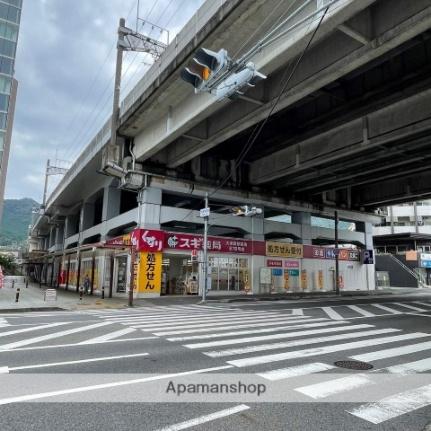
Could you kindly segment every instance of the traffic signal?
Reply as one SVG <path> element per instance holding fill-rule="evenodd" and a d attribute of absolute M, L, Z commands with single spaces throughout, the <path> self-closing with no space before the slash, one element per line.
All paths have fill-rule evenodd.
<path fill-rule="evenodd" d="M 217 52 L 212 51 L 201 47 L 196 53 L 190 65 L 181 71 L 181 76 L 183 80 L 193 85 L 196 93 L 202 91 L 211 91 L 212 87 L 215 83 L 216 79 L 220 76 L 222 72 L 228 68 L 230 61 L 226 50 L 222 49 Z"/>

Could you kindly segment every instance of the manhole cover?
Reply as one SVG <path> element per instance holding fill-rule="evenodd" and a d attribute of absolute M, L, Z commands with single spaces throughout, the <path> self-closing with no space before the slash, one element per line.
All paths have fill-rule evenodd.
<path fill-rule="evenodd" d="M 334 365 L 338 367 L 343 368 L 357 370 L 368 370 L 373 368 L 373 365 L 370 364 L 365 362 L 357 361 L 351 361 L 346 360 L 342 361 L 338 361 L 334 362 Z"/>

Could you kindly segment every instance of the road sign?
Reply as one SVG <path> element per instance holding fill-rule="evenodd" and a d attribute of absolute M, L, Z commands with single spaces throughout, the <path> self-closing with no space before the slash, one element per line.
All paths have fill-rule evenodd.
<path fill-rule="evenodd" d="M 200 217 L 202 218 L 209 217 L 210 213 L 210 209 L 211 208 L 208 207 L 200 209 Z"/>

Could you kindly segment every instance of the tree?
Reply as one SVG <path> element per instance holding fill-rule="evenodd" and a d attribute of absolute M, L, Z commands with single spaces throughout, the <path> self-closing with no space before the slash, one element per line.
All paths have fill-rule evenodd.
<path fill-rule="evenodd" d="M 17 266 L 14 255 L 4 255 L 0 254 L 0 265 L 2 268 L 4 275 L 16 275 L 17 273 Z"/>

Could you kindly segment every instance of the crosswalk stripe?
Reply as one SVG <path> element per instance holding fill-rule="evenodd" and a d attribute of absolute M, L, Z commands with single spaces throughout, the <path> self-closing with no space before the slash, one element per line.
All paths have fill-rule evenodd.
<path fill-rule="evenodd" d="M 302 358 L 348 350 L 388 343 L 407 340 L 429 336 L 428 334 L 418 333 L 412 333 L 410 334 L 406 334 L 388 337 L 373 338 L 373 339 L 340 344 L 307 349 L 268 355 L 250 357 L 228 361 L 227 363 L 237 367 L 242 367 L 262 364 L 293 359 L 298 358 Z"/>
<path fill-rule="evenodd" d="M 424 312 L 429 311 L 422 308 L 416 307 L 408 304 L 402 303 L 393 303 L 398 306 L 403 307 L 419 312 Z"/>
<path fill-rule="evenodd" d="M 242 348 L 231 349 L 219 351 L 203 352 L 205 355 L 213 358 L 231 356 L 263 351 L 297 347 L 307 345 L 324 343 L 325 342 L 336 341 L 350 339 L 360 338 L 372 335 L 378 335 L 397 332 L 399 331 L 398 329 L 386 328 L 388 329 L 383 329 L 361 332 L 335 335 L 324 337 L 318 337 L 285 342 L 251 346 L 249 346 Z"/>
<path fill-rule="evenodd" d="M 389 349 L 381 350 L 363 354 L 352 356 L 351 358 L 356 360 L 365 361 L 370 361 L 402 356 L 417 352 L 426 350 L 431 349 L 431 341 L 427 342 L 410 345 Z M 431 337 L 431 334 L 425 334 L 429 337 Z"/>
<path fill-rule="evenodd" d="M 413 301 L 413 303 L 428 307 L 431 307 L 431 303 L 422 302 L 418 301 Z"/>
<path fill-rule="evenodd" d="M 0 333 L 0 337 L 3 337 L 16 334 L 25 333 L 33 331 L 46 329 L 59 326 L 65 325 L 71 323 L 69 322 L 57 322 L 55 323 L 45 324 L 40 326 L 23 328 L 23 329 L 12 330 Z"/>
<path fill-rule="evenodd" d="M 377 425 L 381 423 L 426 406 L 431 403 L 431 385 L 421 387 L 411 390 L 387 397 L 378 402 L 365 404 L 348 412 L 355 416 Z"/>
<path fill-rule="evenodd" d="M 275 315 L 261 316 L 251 316 L 236 318 L 229 318 L 224 321 L 220 321 L 220 318 L 217 319 L 207 320 L 203 322 L 199 321 L 193 322 L 178 322 L 166 324 L 160 324 L 154 323 L 151 325 L 143 324 L 133 325 L 133 327 L 146 329 L 146 331 L 163 330 L 187 329 L 196 328 L 223 326 L 227 324 L 231 324 L 231 326 L 241 322 L 248 323 L 263 320 L 267 321 L 284 318 L 279 314 L 273 314 Z M 285 317 L 286 321 L 289 321 L 289 319 L 297 319 L 300 317 Z M 302 318 L 305 322 L 308 318 L 303 317 Z"/>
<path fill-rule="evenodd" d="M 304 312 L 302 308 L 296 308 L 291 310 L 293 312 L 290 314 L 295 315 L 304 315 Z"/>
<path fill-rule="evenodd" d="M 136 329 L 132 328 L 123 328 L 125 329 L 118 330 L 101 336 L 89 339 L 79 343 L 77 344 L 93 344 L 98 343 L 102 341 L 112 340 L 119 337 L 130 333 L 136 331 Z"/>
<path fill-rule="evenodd" d="M 63 337 L 63 336 L 77 333 L 97 328 L 111 324 L 111 322 L 102 322 L 99 323 L 82 327 L 70 329 L 41 336 L 23 340 L 17 342 L 5 344 L 6 345 L 0 345 L 0 351 L 5 350 L 13 349 L 19 347 L 44 341 L 55 338 Z"/>
<path fill-rule="evenodd" d="M 330 326 L 335 325 L 347 324 L 350 322 L 340 321 L 321 321 L 325 319 L 311 319 L 306 322 L 318 320 L 321 322 L 315 323 L 299 324 L 283 326 L 279 326 L 267 328 L 259 329 L 252 329 L 248 330 L 227 332 L 207 334 L 203 335 L 197 335 L 178 337 L 174 337 L 168 338 L 168 341 L 184 341 L 195 340 L 210 339 L 227 337 L 232 336 L 277 332 L 289 330 L 318 327 Z M 252 326 L 251 324 L 246 326 Z"/>
<path fill-rule="evenodd" d="M 371 375 L 384 372 L 394 374 L 394 377 L 402 377 L 408 374 L 429 371 L 431 368 L 431 358 L 425 358 L 427 359 L 407 363 L 394 366 L 377 369 L 367 374 L 362 373 L 357 375 L 349 376 L 331 380 L 294 389 L 297 391 L 316 399 L 323 398 L 333 395 L 349 391 L 364 386 L 376 384 L 378 382 L 371 378 Z"/>
<path fill-rule="evenodd" d="M 231 330 L 232 328 L 230 321 L 224 323 L 209 325 L 201 325 L 193 327 L 193 329 L 188 329 L 166 330 L 166 328 L 161 328 L 164 330 L 155 332 L 155 335 L 162 336 L 185 334 L 198 333 L 210 332 L 214 331 L 214 327 L 217 327 L 217 330 Z M 245 328 L 251 328 L 273 326 L 277 324 L 285 322 L 290 324 L 297 323 L 324 321 L 328 320 L 324 318 L 309 319 L 287 320 L 289 318 L 274 318 L 262 323 L 249 322 L 242 324 L 236 324 L 234 329 Z"/>
<path fill-rule="evenodd" d="M 193 315 L 181 315 L 170 317 L 148 317 L 113 319 L 108 319 L 112 321 L 120 323 L 122 322 L 133 323 L 149 323 L 154 322 L 156 318 L 159 327 L 162 323 L 166 326 L 171 325 L 177 322 L 194 322 L 198 320 L 201 321 L 216 320 L 222 318 L 240 318 L 244 317 L 257 318 L 264 318 L 270 316 L 283 316 L 283 313 L 274 312 L 272 313 L 228 313 L 216 314 L 209 316 L 207 314 L 191 316 Z"/>
<path fill-rule="evenodd" d="M 349 325 L 347 326 L 342 326 L 330 328 L 313 329 L 309 330 L 291 331 L 287 333 L 283 333 L 261 336 L 248 337 L 229 339 L 206 342 L 187 344 L 183 346 L 192 349 L 197 349 L 220 346 L 258 342 L 269 340 L 274 340 L 319 334 L 329 332 L 336 332 L 352 330 L 356 330 L 373 327 L 370 325 Z"/>
<path fill-rule="evenodd" d="M 360 306 L 352 305 L 347 305 L 347 307 L 356 312 L 360 314 L 365 317 L 376 317 L 376 315 L 359 307 Z"/>
<path fill-rule="evenodd" d="M 193 427 L 212 421 L 239 413 L 249 409 L 250 408 L 246 405 L 243 404 L 235 407 L 229 408 L 206 415 L 201 416 L 193 419 L 176 424 L 165 427 L 156 431 L 178 431 Z"/>
<path fill-rule="evenodd" d="M 205 316 L 223 315 L 234 314 L 254 314 L 258 313 L 263 314 L 263 312 L 259 311 L 248 311 L 248 312 L 240 310 L 227 311 L 209 312 L 202 310 L 195 311 L 192 313 L 188 313 L 183 310 L 179 311 L 180 310 L 170 313 L 150 312 L 152 313 L 140 313 L 124 315 L 120 316 L 117 315 L 110 317 L 103 316 L 114 320 L 135 319 L 148 319 L 155 318 L 166 319 L 180 317 Z"/>
<path fill-rule="evenodd" d="M 67 361 L 51 363 L 48 363 L 29 365 L 13 367 L 7 367 L 9 371 L 14 371 L 28 369 L 46 368 L 58 366 L 71 365 L 84 363 L 99 362 L 111 360 L 131 358 L 141 357 L 150 355 L 148 353 L 137 353 L 139 354 L 118 355 L 116 356 L 100 357 L 85 359 Z"/>
<path fill-rule="evenodd" d="M 330 318 L 334 320 L 344 320 L 344 318 L 331 307 L 321 307 L 321 308 L 329 317 Z"/>
<path fill-rule="evenodd" d="M 399 311 L 394 309 L 380 304 L 375 303 L 371 304 L 371 305 L 375 307 L 383 310 L 388 312 L 392 314 L 403 314 L 403 312 Z"/>
<path fill-rule="evenodd" d="M 325 371 L 330 370 L 336 368 L 335 366 L 328 364 L 316 362 L 317 363 L 313 363 L 280 369 L 271 370 L 266 372 L 257 373 L 257 375 L 271 381 L 275 381 L 295 377 L 302 376 Z"/>

